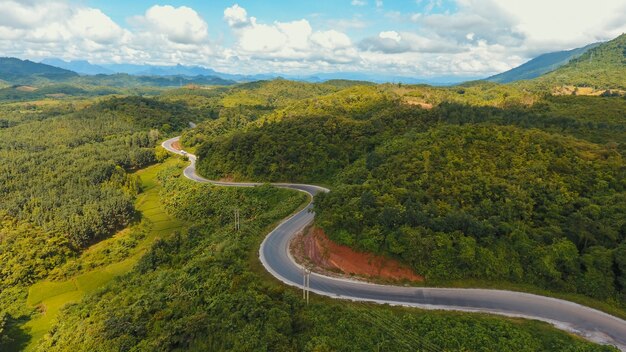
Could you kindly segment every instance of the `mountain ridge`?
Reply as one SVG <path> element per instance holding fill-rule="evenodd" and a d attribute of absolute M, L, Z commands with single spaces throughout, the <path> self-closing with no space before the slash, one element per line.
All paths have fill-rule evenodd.
<path fill-rule="evenodd" d="M 564 66 L 572 60 L 582 55 L 589 50 L 594 48 L 602 44 L 601 42 L 596 42 L 580 48 L 542 54 L 530 60 L 525 63 L 510 70 L 489 77 L 484 80 L 497 83 L 509 83 L 521 80 L 533 79 Z"/>
<path fill-rule="evenodd" d="M 597 89 L 613 89 L 626 90 L 626 34 L 622 34 L 616 38 L 591 49 L 558 69 L 547 74 L 537 78 L 537 82 L 553 86 L 563 86 L 586 87 Z"/>
<path fill-rule="evenodd" d="M 211 68 L 195 65 L 184 65 L 180 64 L 172 65 L 126 64 L 105 64 L 95 65 L 86 60 L 80 60 L 66 61 L 54 58 L 43 59 L 41 63 L 46 63 L 87 75 L 106 74 L 126 74 L 134 76 L 185 76 L 189 77 L 204 76 L 211 76 L 230 81 L 235 81 L 241 83 L 262 80 L 270 80 L 279 78 L 312 83 L 319 83 L 331 80 L 345 80 L 366 81 L 378 83 L 389 83 L 387 82 L 412 84 L 450 85 L 460 83 L 468 79 L 474 79 L 477 77 L 468 77 L 462 78 L 450 76 L 444 76 L 428 79 L 403 76 L 367 73 L 363 72 L 320 72 L 309 74 L 290 74 L 270 72 L 269 73 L 247 74 L 226 73 L 217 71 Z"/>
<path fill-rule="evenodd" d="M 49 65 L 76 72 L 80 74 L 86 75 L 109 74 L 113 74 L 113 71 L 101 66 L 93 64 L 86 60 L 76 60 L 66 61 L 61 59 L 55 58 L 47 58 L 39 62 L 41 63 Z"/>
<path fill-rule="evenodd" d="M 79 77 L 77 73 L 72 71 L 45 64 L 41 63 L 37 63 L 29 60 L 22 60 L 17 58 L 5 57 L 0 57 L 0 79 L 11 84 L 28 84 L 39 81 L 60 81 L 75 77 Z"/>

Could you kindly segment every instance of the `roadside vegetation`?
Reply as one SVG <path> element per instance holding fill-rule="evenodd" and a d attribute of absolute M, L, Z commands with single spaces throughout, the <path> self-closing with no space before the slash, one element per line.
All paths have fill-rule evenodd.
<path fill-rule="evenodd" d="M 593 345 L 537 322 L 472 315 L 401 309 L 368 304 L 348 303 L 314 297 L 309 306 L 301 300 L 299 292 L 274 281 L 264 279 L 263 274 L 252 270 L 248 258 L 258 252 L 258 243 L 273 223 L 285 217 L 306 201 L 305 196 L 296 192 L 264 186 L 251 189 L 224 188 L 194 183 L 181 177 L 179 168 L 175 167 L 160 173 L 162 185 L 161 198 L 168 212 L 192 224 L 189 228 L 157 241 L 131 272 L 79 303 L 67 307 L 39 347 L 41 351 L 88 350 L 140 350 L 163 351 L 175 350 L 282 351 L 358 351 L 382 349 L 390 351 L 424 350 L 521 351 L 612 351 L 612 348 Z M 242 209 L 241 231 L 235 231 L 232 225 L 232 211 L 235 206 Z"/>

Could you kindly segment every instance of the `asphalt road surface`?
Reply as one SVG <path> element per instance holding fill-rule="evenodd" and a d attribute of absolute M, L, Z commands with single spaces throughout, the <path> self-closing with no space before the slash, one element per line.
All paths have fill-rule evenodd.
<path fill-rule="evenodd" d="M 616 346 L 622 351 L 626 351 L 626 321 L 597 310 L 568 301 L 532 294 L 502 290 L 480 289 L 438 288 L 423 288 L 383 285 L 330 277 L 311 272 L 310 277 L 310 291 L 320 295 L 357 301 L 417 307 L 425 309 L 438 309 L 489 313 L 514 317 L 520 317 L 545 321 L 559 328 L 576 334 L 594 342 Z M 288 285 L 303 288 L 303 268 L 294 261 L 289 252 L 289 243 L 296 234 L 313 221 L 312 202 L 307 207 L 279 224 L 262 242 L 259 252 L 260 259 L 264 267 L 276 278 Z M 196 156 L 186 153 L 191 163 L 184 171 L 185 176 L 194 181 L 224 186 L 252 187 L 261 183 L 241 183 L 210 181 L 197 175 L 195 169 Z M 304 192 L 312 196 L 320 192 L 329 192 L 324 187 L 302 184 L 274 183 L 276 187 L 289 188 Z M 172 153 L 184 154 L 171 146 L 179 137 L 162 142 L 162 146 Z"/>

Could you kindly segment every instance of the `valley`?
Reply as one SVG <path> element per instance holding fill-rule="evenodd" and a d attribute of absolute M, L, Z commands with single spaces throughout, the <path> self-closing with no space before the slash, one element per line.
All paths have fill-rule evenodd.
<path fill-rule="evenodd" d="M 84 61 L 0 59 L 0 351 L 625 351 L 626 347 L 626 34 L 611 40 L 541 57 L 503 74 L 448 86 L 351 80 L 308 75 L 228 74 L 198 65 L 94 64 Z M 390 50 L 405 50 L 389 41 L 404 40 L 387 32 L 381 42 Z M 308 278 L 309 298 L 303 298 L 303 268 L 313 269 Z M 375 50 L 371 39 L 358 50 Z M 237 22 L 242 31 L 257 22 Z"/>

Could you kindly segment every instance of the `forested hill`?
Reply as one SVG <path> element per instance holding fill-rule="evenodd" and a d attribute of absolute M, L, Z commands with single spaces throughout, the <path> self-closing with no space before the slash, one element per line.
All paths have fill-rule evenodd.
<path fill-rule="evenodd" d="M 602 43 L 594 43 L 581 48 L 544 54 L 537 57 L 523 64 L 508 71 L 487 78 L 486 81 L 501 83 L 508 83 L 523 80 L 533 79 L 558 68 L 564 65 L 583 54 L 589 50 L 601 44 Z"/>
<path fill-rule="evenodd" d="M 626 34 L 623 34 L 615 39 L 594 48 L 560 68 L 537 79 L 538 83 L 546 83 L 552 85 L 570 85 L 578 87 L 590 87 L 598 89 L 615 89 L 626 90 Z"/>
<path fill-rule="evenodd" d="M 581 294 L 626 307 L 626 224 L 624 220 L 626 131 L 624 127 L 625 98 L 619 97 L 567 96 L 533 97 L 511 85 L 479 84 L 448 88 L 388 85 L 351 87 L 293 102 L 286 105 L 246 105 L 251 102 L 228 94 L 214 103 L 233 106 L 218 108 L 215 118 L 184 134 L 183 143 L 198 144 L 198 170 L 207 177 L 243 180 L 309 182 L 330 185 L 333 191 L 316 199 L 317 222 L 333 240 L 361 251 L 381 253 L 402 260 L 433 283 L 467 279 L 503 281 L 557 291 Z M 267 89 L 270 83 L 258 83 L 256 89 Z M 288 90 L 288 82 L 280 82 Z"/>
<path fill-rule="evenodd" d="M 15 58 L 0 58 L 0 79 L 15 84 L 31 84 L 41 80 L 46 81 L 59 81 L 79 76 L 75 72 L 48 65 L 34 62 L 27 60 L 22 60 Z"/>
<path fill-rule="evenodd" d="M 303 195 L 269 187 L 233 189 L 190 182 L 181 175 L 184 162 L 173 159 L 138 172 L 134 171 L 168 157 L 157 143 L 195 122 L 199 126 L 184 132 L 184 148 L 198 146 L 199 170 L 210 176 L 261 180 L 315 181 L 333 188 L 328 197 L 316 199 L 319 223 L 334 241 L 399 258 L 432 281 L 465 278 L 511 282 L 570 293 L 578 292 L 616 306 L 626 301 L 626 245 L 624 161 L 626 99 L 618 97 L 543 97 L 510 86 L 484 82 L 444 88 L 338 81 L 316 84 L 277 80 L 229 86 L 146 91 L 145 96 L 83 98 L 84 92 L 42 96 L 42 100 L 0 102 L 0 345 L 0 351 L 37 350 L 45 351 L 138 350 L 319 351 L 424 350 L 424 341 L 440 350 L 495 351 L 613 351 L 555 331 L 543 323 L 464 314 L 403 310 L 376 305 L 348 304 L 313 297 L 309 306 L 300 301 L 298 292 L 270 279 L 257 263 L 258 245 L 270 225 L 289 215 L 304 200 Z M 241 230 L 232 229 L 233 209 L 241 209 Z M 396 342 L 406 336 L 420 337 L 406 346 Z"/>

